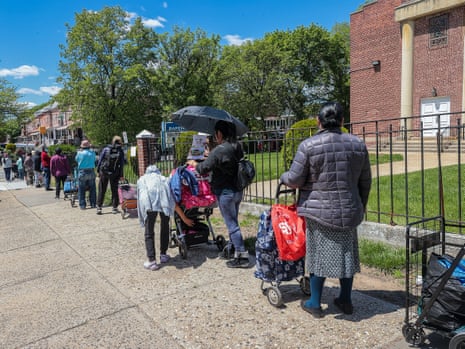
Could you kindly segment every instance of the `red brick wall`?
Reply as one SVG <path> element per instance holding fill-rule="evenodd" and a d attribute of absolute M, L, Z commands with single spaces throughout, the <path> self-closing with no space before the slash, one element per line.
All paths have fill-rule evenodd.
<path fill-rule="evenodd" d="M 397 6 L 410 1 L 402 0 L 379 0 L 365 6 L 362 10 L 351 15 L 351 122 L 365 122 L 374 120 L 396 118 L 400 117 L 401 57 L 402 46 L 401 37 L 401 24 L 394 21 L 394 11 Z M 465 5 L 446 12 L 449 16 L 448 45 L 441 48 L 429 48 L 429 16 L 415 20 L 414 57 L 413 116 L 421 115 L 421 99 L 432 97 L 432 87 L 436 88 L 438 97 L 450 97 L 451 105 L 451 112 L 459 112 L 463 110 L 462 101 L 462 90 L 465 14 Z M 397 122 L 378 123 L 378 131 L 384 131 L 392 123 L 394 131 L 400 126 Z M 380 72 L 376 72 L 369 67 L 373 60 L 381 60 Z M 372 132 L 375 128 L 375 124 L 364 124 L 366 132 Z M 354 126 L 354 133 L 361 133 L 362 126 Z M 456 116 L 451 116 L 451 126 L 456 124 Z M 418 127 L 419 119 L 413 126 Z"/>
<path fill-rule="evenodd" d="M 463 110 L 462 103 L 463 52 L 464 31 L 464 15 L 465 7 L 460 7 L 447 12 L 436 14 L 434 15 L 448 14 L 449 25 L 447 46 L 434 48 L 429 48 L 429 20 L 432 16 L 419 19 L 415 22 L 414 66 L 413 115 L 421 115 L 421 98 L 432 98 L 432 87 L 436 88 L 438 97 L 450 96 L 450 102 L 451 112 L 459 112 Z"/>
<path fill-rule="evenodd" d="M 366 6 L 361 10 L 352 14 L 350 23 L 351 35 L 351 69 L 350 108 L 351 122 L 364 122 L 377 119 L 396 118 L 400 115 L 401 62 L 401 29 L 400 24 L 394 21 L 394 9 L 401 4 L 403 0 L 379 0 Z M 376 60 L 380 61 L 380 70 L 376 72 L 371 63 Z M 374 131 L 374 124 L 365 124 L 366 131 Z M 361 126 L 354 126 L 354 133 L 360 133 Z M 389 127 L 386 123 L 383 128 Z"/>

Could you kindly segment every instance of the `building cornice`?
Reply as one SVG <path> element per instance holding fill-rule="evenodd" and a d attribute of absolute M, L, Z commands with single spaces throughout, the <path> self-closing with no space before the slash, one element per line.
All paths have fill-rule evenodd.
<path fill-rule="evenodd" d="M 395 9 L 395 21 L 400 22 L 417 19 L 423 17 L 432 15 L 458 7 L 465 5 L 465 0 L 418 0 L 403 4 Z"/>

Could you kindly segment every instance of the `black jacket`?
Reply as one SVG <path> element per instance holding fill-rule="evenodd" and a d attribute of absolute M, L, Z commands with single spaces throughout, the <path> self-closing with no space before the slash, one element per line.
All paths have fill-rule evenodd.
<path fill-rule="evenodd" d="M 197 164 L 196 169 L 199 174 L 203 174 L 212 171 L 212 178 L 211 185 L 212 189 L 215 193 L 223 189 L 230 189 L 234 191 L 239 191 L 236 187 L 236 182 L 238 167 L 238 162 L 243 156 L 243 152 L 240 144 L 236 143 L 237 149 L 234 148 L 232 144 L 228 142 L 225 142 L 215 147 L 210 153 L 208 157 L 204 161 Z"/>

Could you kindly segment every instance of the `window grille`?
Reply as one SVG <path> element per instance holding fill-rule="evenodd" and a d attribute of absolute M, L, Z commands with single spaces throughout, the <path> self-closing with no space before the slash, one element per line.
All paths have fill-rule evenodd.
<path fill-rule="evenodd" d="M 429 22 L 429 26 L 430 40 L 429 39 L 430 48 L 442 47 L 448 45 L 448 31 L 449 23 L 447 14 L 437 16 L 430 18 Z"/>

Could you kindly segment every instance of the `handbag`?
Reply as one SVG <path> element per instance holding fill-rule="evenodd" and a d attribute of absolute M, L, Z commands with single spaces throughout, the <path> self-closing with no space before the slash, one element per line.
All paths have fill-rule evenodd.
<path fill-rule="evenodd" d="M 304 257 L 306 252 L 306 233 L 305 218 L 298 216 L 296 204 L 289 205 L 279 204 L 274 204 L 271 208 L 271 219 L 277 245 L 278 249 L 279 259 L 286 261 L 296 261 Z"/>

